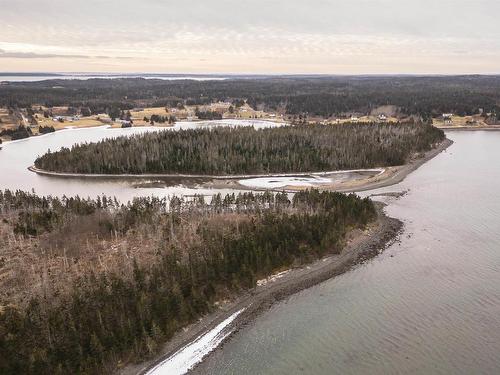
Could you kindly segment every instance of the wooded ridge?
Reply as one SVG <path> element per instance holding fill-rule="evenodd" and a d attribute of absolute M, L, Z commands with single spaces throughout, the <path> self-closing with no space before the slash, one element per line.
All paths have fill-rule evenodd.
<path fill-rule="evenodd" d="M 12 82 L 7 85 L 0 85 L 0 105 L 11 107 L 28 107 L 32 105 L 81 107 L 89 109 L 93 114 L 118 112 L 138 106 L 150 105 L 155 106 L 202 105 L 223 100 L 244 100 L 255 109 L 279 110 L 289 115 L 317 115 L 325 117 L 340 116 L 354 112 L 368 114 L 379 106 L 394 105 L 401 114 L 421 116 L 424 120 L 446 113 L 465 115 L 494 112 L 500 115 L 500 76 L 463 76 L 313 76 L 271 76 L 230 78 L 219 81 L 201 81 L 185 80 L 171 81 L 135 78 L 72 80 L 49 80 L 38 82 Z"/>
<path fill-rule="evenodd" d="M 377 217 L 372 201 L 353 195 L 312 190 L 295 194 L 291 201 L 285 193 L 215 195 L 210 205 L 200 196 L 189 202 L 175 197 L 169 200 L 153 198 L 139 198 L 125 205 L 107 197 L 96 199 L 39 197 L 30 193 L 5 191 L 0 193 L 1 254 L 10 251 L 16 255 L 0 263 L 0 273 L 8 276 L 0 280 L 0 374 L 99 374 L 115 372 L 119 363 L 154 355 L 162 343 L 171 338 L 176 331 L 214 309 L 217 301 L 233 297 L 243 291 L 256 286 L 256 281 L 281 269 L 299 265 L 342 250 L 346 233 L 352 228 L 362 228 Z"/>
<path fill-rule="evenodd" d="M 403 165 L 414 153 L 427 151 L 435 144 L 444 139 L 444 133 L 428 124 L 349 124 L 340 126 L 318 125 L 284 126 L 257 130 L 251 127 L 200 129 L 158 132 L 104 140 L 97 143 L 86 143 L 48 153 L 36 159 L 35 166 L 46 171 L 89 174 L 184 174 L 221 175 L 315 172 Z"/>

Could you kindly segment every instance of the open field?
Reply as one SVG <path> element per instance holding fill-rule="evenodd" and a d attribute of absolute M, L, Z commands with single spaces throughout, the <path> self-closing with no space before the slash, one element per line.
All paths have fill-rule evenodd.
<path fill-rule="evenodd" d="M 77 121 L 66 121 L 62 122 L 54 120 L 51 118 L 38 118 L 37 120 L 39 126 L 53 126 L 56 130 L 60 130 L 69 127 L 83 128 L 96 126 L 107 125 L 114 125 L 109 118 L 105 118 L 97 116 L 91 116 L 82 118 Z M 38 129 L 36 126 L 34 129 L 34 134 L 38 134 Z"/>
<path fill-rule="evenodd" d="M 76 115 L 68 106 L 47 107 L 37 104 L 32 106 L 34 112 L 33 117 L 34 121 L 30 121 L 27 109 L 17 109 L 10 114 L 8 108 L 0 108 L 0 130 L 14 129 L 22 125 L 30 128 L 32 135 L 39 135 L 39 127 L 52 127 L 57 131 L 68 127 L 83 128 L 106 125 L 116 128 L 122 127 L 122 122 L 119 118 L 113 121 L 107 113 L 101 113 L 88 116 Z M 196 115 L 196 111 L 217 113 L 223 119 L 257 119 L 281 122 L 283 118 L 281 114 L 255 110 L 246 104 L 238 108 L 234 107 L 228 102 L 218 102 L 205 105 L 176 107 L 139 107 L 130 110 L 130 119 L 134 126 L 150 126 L 152 116 L 158 116 L 164 118 L 166 122 L 155 122 L 155 126 L 171 126 L 168 121 L 171 117 L 176 121 L 196 121 L 200 120 Z M 11 140 L 8 136 L 2 136 L 3 141 Z"/>
<path fill-rule="evenodd" d="M 486 127 L 490 126 L 485 121 L 484 117 L 478 115 L 470 116 L 463 116 L 453 115 L 451 118 L 451 122 L 445 122 L 442 117 L 437 118 L 433 118 L 433 125 L 439 128 L 470 127 Z"/>
<path fill-rule="evenodd" d="M 0 129 L 10 129 L 16 126 L 14 120 L 7 109 L 3 108 L 0 108 Z"/>

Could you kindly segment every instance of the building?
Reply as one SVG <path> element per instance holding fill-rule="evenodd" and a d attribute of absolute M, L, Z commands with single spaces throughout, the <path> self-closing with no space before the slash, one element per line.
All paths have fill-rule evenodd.
<path fill-rule="evenodd" d="M 378 121 L 381 122 L 385 123 L 385 121 L 386 123 L 388 119 L 386 115 L 384 114 L 380 114 L 378 117 Z"/>
<path fill-rule="evenodd" d="M 453 123 L 453 114 L 445 113 L 442 116 L 443 121 L 445 125 L 452 125 Z"/>

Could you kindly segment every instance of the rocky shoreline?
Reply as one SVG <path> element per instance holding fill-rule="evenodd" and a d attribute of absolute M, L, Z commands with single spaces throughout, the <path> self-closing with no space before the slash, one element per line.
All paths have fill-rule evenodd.
<path fill-rule="evenodd" d="M 212 329 L 237 311 L 244 310 L 231 325 L 231 333 L 218 348 L 230 340 L 231 336 L 242 327 L 252 321 L 263 311 L 267 309 L 275 303 L 289 296 L 346 272 L 356 265 L 376 256 L 395 240 L 403 227 L 403 223 L 396 219 L 388 217 L 383 211 L 383 204 L 376 202 L 378 217 L 376 222 L 368 226 L 365 231 L 355 230 L 347 236 L 345 249 L 338 255 L 333 255 L 289 271 L 281 277 L 266 283 L 246 292 L 233 301 L 221 304 L 218 310 L 206 316 L 177 334 L 171 341 L 166 344 L 158 357 L 138 365 L 130 365 L 117 372 L 124 375 L 143 374 L 193 341 L 200 336 Z M 191 371 L 197 374 L 203 374 L 203 361 Z"/>

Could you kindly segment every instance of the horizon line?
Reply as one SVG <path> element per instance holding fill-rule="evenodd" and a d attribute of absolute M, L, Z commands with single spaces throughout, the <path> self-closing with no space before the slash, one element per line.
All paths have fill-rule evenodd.
<path fill-rule="evenodd" d="M 57 76 L 79 75 L 84 76 L 136 76 L 140 75 L 145 76 L 169 76 L 173 77 L 194 76 L 217 76 L 221 77 L 240 76 L 263 76 L 270 77 L 291 76 L 346 77 L 352 76 L 356 77 L 371 76 L 427 76 L 442 77 L 465 76 L 499 76 L 500 72 L 474 73 L 396 73 L 398 72 L 390 73 L 248 73 L 242 72 L 220 73 L 216 72 L 206 73 L 188 73 L 146 72 L 107 72 L 89 71 L 85 72 L 65 71 L 6 71 L 4 72 L 0 71 L 0 76 L 34 76 L 38 75 Z"/>

